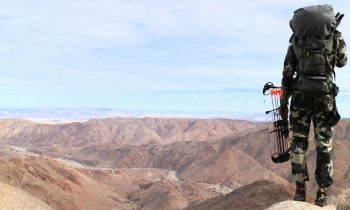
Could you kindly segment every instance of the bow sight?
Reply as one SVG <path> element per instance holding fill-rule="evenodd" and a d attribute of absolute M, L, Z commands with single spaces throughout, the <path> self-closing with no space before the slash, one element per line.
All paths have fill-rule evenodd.
<path fill-rule="evenodd" d="M 281 100 L 283 96 L 283 92 L 281 87 L 274 86 L 274 83 L 269 82 L 264 85 L 263 91 L 263 95 L 270 95 L 272 103 L 272 109 L 265 112 L 266 114 L 271 116 L 271 121 L 267 120 L 267 127 L 269 139 L 271 158 L 274 163 L 282 163 L 288 161 L 290 158 L 290 151 L 291 151 L 289 134 L 290 128 L 289 130 L 288 118 L 282 118 L 281 113 Z M 271 144 L 271 139 L 273 139 L 272 141 L 273 147 Z"/>

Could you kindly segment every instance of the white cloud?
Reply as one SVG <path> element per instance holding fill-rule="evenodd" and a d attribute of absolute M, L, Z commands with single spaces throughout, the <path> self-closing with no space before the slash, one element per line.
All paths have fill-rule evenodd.
<path fill-rule="evenodd" d="M 61 1 L 36 0 L 31 2 L 15 1 L 2 2 L 0 10 L 2 14 L 12 19 L 6 20 L 7 24 L 2 25 L 5 32 L 13 41 L 18 43 L 50 50 L 96 48 L 114 47 L 120 44 L 140 42 L 149 39 L 163 37 L 192 37 L 210 35 L 228 38 L 232 40 L 240 40 L 243 49 L 266 48 L 262 41 L 271 39 L 271 35 L 290 30 L 286 27 L 290 15 L 280 16 L 272 12 L 273 8 L 279 9 L 288 7 L 292 8 L 299 4 L 294 1 L 284 1 L 282 5 L 280 1 L 273 0 L 267 1 L 252 1 L 240 2 L 228 0 L 213 1 L 209 0 L 180 0 L 176 1 L 164 0 L 160 1 L 132 0 L 128 1 L 122 0 L 103 0 L 99 1 L 89 0 Z"/>
<path fill-rule="evenodd" d="M 207 43 L 206 49 L 215 53 L 232 56 L 253 52 L 258 53 L 268 52 L 278 53 L 286 47 L 286 43 L 291 32 L 288 25 L 293 10 L 301 6 L 325 3 L 325 1 L 308 0 L 304 1 L 294 1 L 290 0 L 284 1 L 272 0 L 262 1 L 258 0 L 241 2 L 229 0 L 214 1 L 210 0 L 128 0 L 102 0 L 98 1 L 92 0 L 59 1 L 47 0 L 35 0 L 28 2 L 15 0 L 2 2 L 0 10 L 2 15 L 10 18 L 1 20 L 2 35 L 0 39 L 1 46 L 15 45 L 20 48 L 25 48 L 36 51 L 44 50 L 51 52 L 71 52 L 93 48 L 111 48 L 126 44 L 132 44 L 136 45 L 149 40 L 156 40 L 160 38 L 192 38 L 209 36 L 213 39 L 223 39 L 227 43 Z M 344 8 L 349 8 L 348 4 L 338 0 L 338 5 Z M 350 32 L 348 27 L 341 27 L 346 32 Z"/>
<path fill-rule="evenodd" d="M 290 34 L 289 21 L 295 9 L 312 4 L 323 4 L 327 1 L 313 0 L 298 1 L 292 0 L 254 0 L 250 1 L 222 0 L 77 0 L 70 1 L 66 0 L 56 1 L 52 0 L 10 1 L 0 0 L 0 30 L 0 60 L 9 59 L 5 71 L 18 72 L 18 81 L 29 81 L 25 84 L 32 84 L 38 81 L 46 81 L 45 86 L 53 90 L 61 84 L 69 84 L 61 92 L 73 90 L 79 95 L 79 91 L 94 88 L 96 92 L 108 89 L 121 91 L 128 90 L 134 91 L 181 90 L 204 90 L 246 87 L 248 84 L 257 89 L 267 80 L 277 83 L 281 80 L 282 65 Z M 334 1 L 335 9 L 343 12 L 350 11 L 349 1 Z M 339 75 L 338 81 L 341 87 L 346 87 L 349 76 L 348 66 Z M 347 13 L 341 26 L 346 40 L 350 40 L 350 29 L 347 25 L 348 19 Z M 107 49 L 107 53 L 101 53 L 100 57 L 95 56 L 93 49 Z M 8 73 L 2 76 L 4 82 L 15 74 Z M 15 63 L 21 61 L 21 66 Z"/>

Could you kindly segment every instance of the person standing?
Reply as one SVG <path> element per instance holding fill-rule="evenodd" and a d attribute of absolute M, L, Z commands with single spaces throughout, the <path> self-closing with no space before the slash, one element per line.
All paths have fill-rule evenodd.
<path fill-rule="evenodd" d="M 319 188 L 316 195 L 315 204 L 321 206 L 327 205 L 327 188 L 331 186 L 333 182 L 333 159 L 332 136 L 334 127 L 340 119 L 336 105 L 335 98 L 338 92 L 338 88 L 334 82 L 335 74 L 334 67 L 343 67 L 347 64 L 346 45 L 341 33 L 336 29 L 343 15 L 335 14 L 331 5 L 313 5 L 296 10 L 290 23 L 293 33 L 289 41 L 289 45 L 284 64 L 282 83 L 283 95 L 283 99 L 281 103 L 281 114 L 283 118 L 288 118 L 288 106 L 290 96 L 290 120 L 292 132 L 292 147 L 291 152 L 292 178 L 296 185 L 296 189 L 294 200 L 299 201 L 306 201 L 306 188 L 305 181 L 309 181 L 309 175 L 306 160 L 306 153 L 308 146 L 308 138 L 311 121 L 313 124 L 315 141 L 317 153 L 315 176 Z"/>

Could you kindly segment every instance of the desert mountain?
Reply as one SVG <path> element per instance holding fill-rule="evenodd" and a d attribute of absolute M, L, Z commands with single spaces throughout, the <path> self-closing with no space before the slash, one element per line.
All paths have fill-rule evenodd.
<path fill-rule="evenodd" d="M 224 193 L 214 189 L 218 186 L 183 181 L 178 179 L 174 171 L 146 168 L 104 169 L 86 169 L 80 165 L 76 166 L 48 157 L 43 156 L 37 157 L 28 157 L 22 156 L 10 160 L 0 159 L 0 181 L 27 193 L 43 201 L 55 209 L 133 209 L 137 208 L 148 209 L 181 209 L 193 202 L 199 202 Z"/>
<path fill-rule="evenodd" d="M 63 124 L 45 124 L 22 120 L 0 120 L 0 155 L 4 158 L 0 162 L 0 180 L 22 190 L 44 201 L 56 209 L 109 209 L 113 208 L 124 209 L 140 208 L 145 209 L 181 209 L 188 206 L 205 209 L 205 200 L 224 204 L 223 195 L 238 189 L 248 193 L 260 188 L 257 183 L 265 184 L 273 189 L 290 191 L 290 163 L 273 164 L 270 158 L 269 144 L 265 123 L 256 123 L 238 120 L 220 119 L 133 118 L 110 118 Z M 350 155 L 348 151 L 350 140 L 350 120 L 342 120 L 335 129 L 334 145 L 335 168 L 334 173 L 335 185 L 329 190 L 334 197 L 350 187 L 349 172 Z M 315 167 L 315 146 L 311 139 L 307 155 L 311 178 Z M 73 160 L 85 165 L 85 167 L 73 167 L 53 158 Z M 307 187 L 309 194 L 308 199 L 313 200 L 317 185 L 311 180 Z M 31 155 L 37 157 L 18 157 L 19 154 Z"/>
<path fill-rule="evenodd" d="M 54 145 L 60 147 L 82 147 L 100 145 L 140 145 L 155 142 L 164 144 L 182 141 L 214 141 L 228 135 L 243 135 L 257 129 L 261 129 L 263 125 L 242 121 L 223 119 L 206 119 L 156 118 L 110 118 L 108 119 L 100 119 L 90 120 L 86 122 L 77 122 L 65 124 L 57 124 L 57 125 L 37 123 L 25 120 L 12 120 L 10 119 L 0 120 L 0 138 L 2 143 L 32 146 L 41 146 Z"/>

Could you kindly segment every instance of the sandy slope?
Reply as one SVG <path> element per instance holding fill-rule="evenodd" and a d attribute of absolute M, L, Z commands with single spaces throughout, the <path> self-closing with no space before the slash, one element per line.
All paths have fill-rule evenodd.
<path fill-rule="evenodd" d="M 18 209 L 25 210 L 50 210 L 54 208 L 52 208 L 42 201 L 30 195 L 26 192 L 17 188 L 11 186 L 0 182 L 0 210 L 20 210 Z"/>

